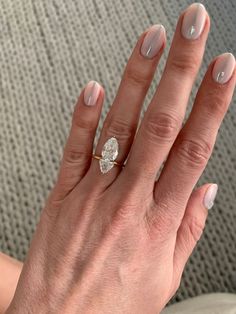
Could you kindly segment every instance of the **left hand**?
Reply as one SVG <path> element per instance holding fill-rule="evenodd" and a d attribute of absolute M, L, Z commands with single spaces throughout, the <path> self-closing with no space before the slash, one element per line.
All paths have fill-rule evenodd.
<path fill-rule="evenodd" d="M 235 58 L 229 54 L 221 55 L 211 63 L 200 87 L 191 113 L 185 125 L 181 129 L 190 93 L 201 62 L 209 29 L 210 21 L 204 7 L 194 4 L 181 15 L 162 77 L 155 94 L 146 112 L 135 138 L 142 103 L 151 82 L 165 43 L 165 35 L 159 36 L 160 44 L 152 33 L 157 28 L 152 28 L 141 36 L 129 60 L 116 97 L 106 119 L 96 151 L 96 155 L 101 155 L 103 145 L 111 136 L 115 136 L 120 145 L 117 161 L 123 163 L 128 156 L 125 168 L 115 167 L 105 174 L 101 174 L 98 161 L 91 156 L 95 134 L 104 96 L 102 88 L 97 84 L 90 84 L 82 91 L 74 113 L 71 130 L 65 150 L 57 183 L 44 209 L 27 257 L 14 298 L 7 313 L 136 313 L 159 313 L 178 288 L 184 267 L 203 230 L 207 214 L 207 208 L 211 208 L 216 190 L 214 185 L 207 184 L 193 192 L 194 187 L 210 157 L 221 122 L 228 108 L 235 85 Z M 157 172 L 167 157 L 165 164 L 160 176 L 156 182 Z"/>

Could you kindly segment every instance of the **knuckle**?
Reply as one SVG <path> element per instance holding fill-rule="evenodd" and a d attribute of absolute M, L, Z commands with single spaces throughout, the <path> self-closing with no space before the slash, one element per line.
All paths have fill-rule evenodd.
<path fill-rule="evenodd" d="M 111 231 L 120 231 L 127 227 L 129 228 L 131 223 L 132 224 L 136 222 L 134 221 L 137 221 L 137 205 L 139 201 L 135 198 L 134 198 L 132 193 L 128 193 L 124 192 L 121 196 L 117 198 L 117 200 L 116 204 L 119 204 L 113 208 L 113 214 L 110 220 L 109 224 L 111 228 Z"/>
<path fill-rule="evenodd" d="M 135 218 L 135 211 L 133 207 L 131 206 L 126 205 L 122 206 L 121 206 L 116 210 L 111 222 L 109 225 L 109 232 L 114 235 L 117 234 L 115 235 L 122 233 L 125 229 L 130 227 L 133 222 Z"/>
<path fill-rule="evenodd" d="M 205 224 L 198 219 L 194 216 L 192 216 L 188 215 L 190 216 L 185 216 L 185 225 L 188 231 L 189 237 L 189 241 L 194 241 L 194 243 L 198 242 L 203 232 Z"/>
<path fill-rule="evenodd" d="M 209 141 L 204 140 L 199 138 L 199 139 L 195 140 L 191 139 L 181 139 L 178 143 L 175 152 L 181 159 L 181 163 L 182 162 L 187 166 L 191 168 L 196 168 L 198 169 L 204 167 L 208 160 L 211 154 L 213 148 Z"/>
<path fill-rule="evenodd" d="M 146 120 L 145 126 L 144 129 L 146 132 L 149 139 L 153 141 L 160 140 L 164 142 L 172 142 L 175 138 L 177 134 L 181 124 L 181 119 L 170 114 L 164 113 L 158 113 L 156 114 L 151 114 Z"/>
<path fill-rule="evenodd" d="M 196 57 L 195 56 L 194 58 L 195 54 L 191 52 L 185 53 L 181 52 L 172 58 L 169 64 L 169 67 L 168 72 L 170 69 L 177 73 L 178 75 L 182 73 L 183 74 L 188 74 L 192 75 L 196 73 L 198 67 L 199 61 L 200 60 Z"/>
<path fill-rule="evenodd" d="M 59 210 L 60 206 L 59 201 L 58 203 L 54 202 L 54 199 L 50 200 L 50 205 L 44 207 L 44 208 L 41 215 L 41 220 L 43 223 L 43 225 L 49 225 L 58 215 Z"/>
<path fill-rule="evenodd" d="M 202 101 L 203 105 L 205 104 L 209 111 L 210 115 L 221 119 L 224 115 L 227 110 L 229 102 L 228 98 L 227 98 L 220 88 L 221 86 L 219 88 L 215 89 L 210 89 L 207 93 L 207 94 L 203 96 L 203 100 Z"/>
<path fill-rule="evenodd" d="M 176 232 L 179 226 L 179 213 L 178 211 L 170 210 L 169 206 L 164 202 L 162 203 L 159 202 L 158 207 L 158 213 L 157 217 L 161 226 L 162 230 L 163 229 L 168 233 Z"/>
<path fill-rule="evenodd" d="M 137 198 L 134 198 L 133 194 L 129 192 L 130 193 L 122 193 L 122 195 L 119 199 L 119 203 L 118 201 L 119 206 L 116 208 L 115 213 L 116 213 L 114 216 L 116 220 L 117 217 L 117 220 L 122 219 L 120 220 L 127 219 L 134 219 L 132 218 L 136 215 L 136 211 L 138 200 L 135 199 Z"/>
<path fill-rule="evenodd" d="M 68 145 L 66 149 L 65 150 L 63 158 L 64 163 L 64 167 L 71 166 L 71 164 L 76 164 L 76 166 L 80 165 L 84 165 L 91 157 L 91 155 L 90 155 L 84 151 L 80 150 L 72 145 Z"/>
<path fill-rule="evenodd" d="M 73 126 L 79 129 L 81 129 L 87 132 L 91 132 L 90 133 L 94 132 L 95 128 L 96 128 L 96 124 L 92 121 L 88 119 L 82 118 L 82 115 L 78 116 L 74 115 L 72 119 L 72 122 Z"/>
<path fill-rule="evenodd" d="M 127 206 L 122 206 L 117 210 L 116 214 L 115 218 L 116 217 L 115 221 L 117 222 L 121 221 L 123 224 L 123 220 L 127 220 L 126 221 L 133 218 L 134 212 L 134 208 L 131 206 L 125 205 Z"/>
<path fill-rule="evenodd" d="M 104 123 L 104 126 L 105 138 L 109 138 L 111 136 L 115 136 L 119 137 L 119 140 L 123 141 L 121 140 L 127 141 L 127 139 L 130 139 L 135 133 L 136 129 L 136 125 L 129 123 L 122 119 L 110 117 L 111 118 L 106 119 Z"/>
<path fill-rule="evenodd" d="M 126 83 L 130 83 L 133 85 L 143 86 L 147 86 L 149 83 L 152 77 L 152 73 L 150 71 L 146 72 L 145 72 L 143 68 L 141 69 L 140 69 L 133 64 L 128 66 L 127 67 L 124 74 L 124 81 L 125 79 Z"/>
<path fill-rule="evenodd" d="M 161 240 L 165 241 L 168 237 L 174 233 L 175 233 L 179 226 L 179 221 L 178 212 L 176 211 L 170 211 L 169 205 L 165 202 L 158 202 L 157 206 L 153 213 L 147 212 L 145 217 L 148 224 L 151 236 L 152 238 L 153 236 L 155 240 L 157 235 L 160 241 Z"/>

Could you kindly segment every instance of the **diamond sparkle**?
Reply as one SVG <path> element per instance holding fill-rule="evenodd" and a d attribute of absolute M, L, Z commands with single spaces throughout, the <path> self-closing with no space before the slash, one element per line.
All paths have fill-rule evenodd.
<path fill-rule="evenodd" d="M 118 155 L 118 151 L 119 147 L 117 139 L 114 137 L 110 137 L 105 143 L 102 150 L 102 159 L 99 160 L 100 168 L 100 169 L 102 173 L 106 173 L 113 168 L 115 159 Z"/>

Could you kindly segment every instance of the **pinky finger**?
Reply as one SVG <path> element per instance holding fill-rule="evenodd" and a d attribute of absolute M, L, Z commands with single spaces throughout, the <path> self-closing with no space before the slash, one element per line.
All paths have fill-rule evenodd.
<path fill-rule="evenodd" d="M 57 204 L 64 199 L 75 186 L 84 176 L 90 165 L 92 156 L 94 139 L 99 120 L 104 99 L 104 91 L 101 85 L 95 81 L 90 81 L 82 91 L 76 105 L 73 113 L 71 129 L 65 146 L 64 151 L 56 184 L 49 197 L 51 203 Z"/>
<path fill-rule="evenodd" d="M 216 196 L 218 188 L 217 184 L 206 184 L 193 191 L 189 199 L 183 219 L 177 233 L 176 243 L 174 257 L 173 265 L 174 269 L 173 288 L 173 295 L 178 288 L 181 279 L 184 268 L 191 254 L 202 234 L 204 229 L 209 209 L 213 206 L 214 200 Z"/>

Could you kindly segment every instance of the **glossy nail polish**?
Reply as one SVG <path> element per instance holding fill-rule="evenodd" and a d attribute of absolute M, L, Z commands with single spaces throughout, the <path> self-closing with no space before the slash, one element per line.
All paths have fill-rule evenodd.
<path fill-rule="evenodd" d="M 232 75 L 234 71 L 235 65 L 235 57 L 230 53 L 224 53 L 217 58 L 214 65 L 212 73 L 213 79 L 217 82 L 221 84 L 228 82 Z"/>
<path fill-rule="evenodd" d="M 160 25 L 153 25 L 148 31 L 146 34 L 141 47 L 141 54 L 145 57 L 150 59 L 157 55 L 157 54 L 163 45 L 164 44 L 165 36 L 165 30 L 164 26 Z"/>
<path fill-rule="evenodd" d="M 203 202 L 204 206 L 208 209 L 211 209 L 213 207 L 215 198 L 216 198 L 217 193 L 218 189 L 218 185 L 216 184 L 211 184 L 208 188 L 204 196 Z"/>
<path fill-rule="evenodd" d="M 101 89 L 99 84 L 95 81 L 90 81 L 85 88 L 84 93 L 84 101 L 85 105 L 90 106 L 94 106 L 97 102 L 99 96 L 100 90 Z"/>
<path fill-rule="evenodd" d="M 184 15 L 182 23 L 181 32 L 182 30 L 182 35 L 187 39 L 193 40 L 198 38 L 201 34 L 204 28 L 206 19 L 206 10 L 204 6 L 202 4 L 198 3 L 193 3 L 193 4 L 189 6 Z"/>

